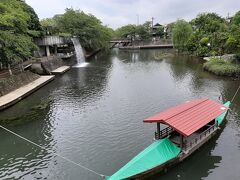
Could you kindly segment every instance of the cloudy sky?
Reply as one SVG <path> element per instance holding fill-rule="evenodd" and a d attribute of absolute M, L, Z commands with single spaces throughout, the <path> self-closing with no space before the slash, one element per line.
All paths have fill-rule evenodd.
<path fill-rule="evenodd" d="M 154 17 L 154 23 L 159 22 L 160 24 L 164 24 L 175 21 L 180 18 L 186 20 L 190 20 L 194 17 L 201 12 L 215 12 L 224 17 L 230 14 L 230 16 L 240 10 L 240 0 L 26 0 L 26 2 L 34 8 L 38 15 L 40 19 L 52 17 L 53 15 L 58 14 L 64 13 L 65 8 L 73 7 L 75 9 L 79 9 L 84 11 L 84 12 L 93 14 L 102 21 L 104 25 L 108 25 L 114 29 L 123 25 L 130 24 L 136 24 L 139 15 L 139 22 L 142 23 Z"/>

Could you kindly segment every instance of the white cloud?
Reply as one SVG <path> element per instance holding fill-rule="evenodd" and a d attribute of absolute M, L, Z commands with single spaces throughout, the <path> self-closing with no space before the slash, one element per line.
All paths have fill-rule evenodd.
<path fill-rule="evenodd" d="M 114 28 L 127 24 L 132 23 L 137 23 L 137 13 L 139 16 L 140 23 L 143 23 L 147 20 L 151 20 L 151 16 L 155 18 L 155 22 L 160 22 L 158 23 L 165 24 L 174 21 L 179 18 L 190 20 L 198 14 L 202 12 L 216 12 L 222 16 L 226 16 L 229 12 L 231 16 L 240 9 L 240 1 L 234 0 L 204 0 L 200 1 L 194 0 L 131 0 L 40 0 L 26 0 L 27 3 L 33 7 L 41 19 L 48 17 L 52 17 L 53 15 L 63 13 L 65 8 L 70 7 L 77 9 L 81 9 L 87 13 L 91 13 L 100 19 L 103 23 L 108 25 Z"/>

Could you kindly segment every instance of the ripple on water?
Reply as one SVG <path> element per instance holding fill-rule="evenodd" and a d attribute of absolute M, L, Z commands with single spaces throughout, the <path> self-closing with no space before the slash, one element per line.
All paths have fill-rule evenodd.
<path fill-rule="evenodd" d="M 154 55 L 157 51 L 148 50 L 136 52 L 121 51 L 100 57 L 83 68 L 74 68 L 22 101 L 25 108 L 39 102 L 44 98 L 52 100 L 47 111 L 37 112 L 36 120 L 10 128 L 16 132 L 46 147 L 48 151 L 41 150 L 21 141 L 15 137 L 0 131 L 0 179 L 8 178 L 13 179 L 96 179 L 97 177 L 64 161 L 53 154 L 55 152 L 104 174 L 110 175 L 121 167 L 139 152 L 152 143 L 155 128 L 155 124 L 144 124 L 143 119 L 167 108 L 190 99 L 205 97 L 216 99 L 221 95 L 225 99 L 231 98 L 237 83 L 227 80 L 217 78 L 201 70 L 202 66 L 197 60 L 192 61 L 180 56 L 167 58 L 161 61 L 154 61 Z M 237 170 L 240 157 L 235 154 L 240 154 L 239 128 L 239 101 L 236 101 L 229 116 L 229 121 L 219 138 L 211 142 L 200 151 L 165 176 L 161 176 L 161 179 L 182 179 L 186 180 L 199 179 L 221 179 L 220 175 L 229 179 L 237 178 Z M 9 112 L 18 112 L 21 106 L 16 104 Z M 240 99 L 240 95 L 235 98 Z"/>

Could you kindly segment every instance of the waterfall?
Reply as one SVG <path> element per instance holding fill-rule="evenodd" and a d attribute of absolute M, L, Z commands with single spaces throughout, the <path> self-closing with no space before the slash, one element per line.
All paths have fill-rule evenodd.
<path fill-rule="evenodd" d="M 81 45 L 78 38 L 74 37 L 70 40 L 72 40 L 75 50 L 76 57 L 77 59 L 77 64 L 73 67 L 85 67 L 88 63 L 85 62 L 85 58 L 82 46 Z"/>

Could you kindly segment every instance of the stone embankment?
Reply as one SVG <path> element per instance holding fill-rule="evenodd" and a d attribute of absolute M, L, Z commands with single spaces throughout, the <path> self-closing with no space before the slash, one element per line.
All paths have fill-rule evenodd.
<path fill-rule="evenodd" d="M 45 57 L 36 59 L 34 63 L 33 63 L 31 67 L 31 71 L 40 75 L 48 75 L 52 74 L 51 72 L 61 67 L 66 65 L 66 64 L 62 59 L 57 57 L 58 56 L 48 56 L 50 57 Z"/>
<path fill-rule="evenodd" d="M 0 110 L 1 110 L 5 109 L 21 100 L 23 98 L 35 91 L 39 88 L 41 87 L 54 78 L 54 76 L 41 76 L 37 74 L 35 74 L 29 71 L 25 71 L 17 74 L 15 74 L 6 78 L 0 78 Z"/>
<path fill-rule="evenodd" d="M 25 72 L 23 72 L 16 75 L 13 75 L 7 78 L 1 78 L 0 81 L 0 96 L 2 96 L 21 87 L 39 78 L 40 78 L 40 76 L 31 72 L 27 71 Z"/>

